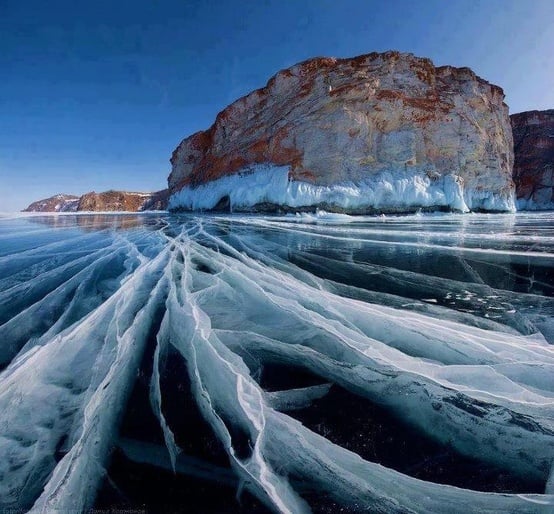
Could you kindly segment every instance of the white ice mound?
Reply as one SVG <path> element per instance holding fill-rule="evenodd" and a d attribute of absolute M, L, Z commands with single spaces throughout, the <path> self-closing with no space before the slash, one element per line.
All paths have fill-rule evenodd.
<path fill-rule="evenodd" d="M 262 203 L 291 208 L 312 208 L 321 207 L 355 213 L 379 211 L 405 212 L 423 208 L 445 208 L 461 212 L 472 210 L 505 211 L 515 212 L 513 193 L 503 195 L 484 191 L 464 190 L 463 180 L 454 173 L 431 178 L 423 171 L 418 172 L 413 169 L 402 171 L 384 171 L 357 183 L 342 183 L 330 186 L 322 186 L 289 179 L 289 166 L 258 165 L 196 187 L 185 187 L 171 196 L 169 202 L 169 209 L 200 210 L 211 210 L 223 199 L 228 197 L 230 211 L 244 211 Z"/>

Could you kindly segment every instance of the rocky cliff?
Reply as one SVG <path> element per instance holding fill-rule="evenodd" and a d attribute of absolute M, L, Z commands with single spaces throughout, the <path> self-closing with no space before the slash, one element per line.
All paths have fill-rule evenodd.
<path fill-rule="evenodd" d="M 47 199 L 38 201 L 29 205 L 24 211 L 29 212 L 55 212 L 78 211 L 120 211 L 135 212 L 149 210 L 163 210 L 167 209 L 168 193 L 167 189 L 151 193 L 145 193 L 118 191 L 109 191 L 98 193 L 94 192 L 86 193 L 80 197 L 69 195 L 57 195 Z"/>
<path fill-rule="evenodd" d="M 518 209 L 538 210 L 543 209 L 554 209 L 554 109 L 545 111 L 529 111 L 512 115 L 511 120 L 513 131 L 515 160 L 514 165 L 514 180 L 516 187 Z"/>
<path fill-rule="evenodd" d="M 168 205 L 169 195 L 168 189 L 164 189 L 153 193 L 150 193 L 150 197 L 144 203 L 141 210 L 145 211 L 154 210 L 166 210 Z"/>
<path fill-rule="evenodd" d="M 160 195 L 161 192 L 153 193 L 145 193 L 117 191 L 110 190 L 105 192 L 98 193 L 92 192 L 84 194 L 79 200 L 78 211 L 119 211 L 136 212 L 145 210 L 148 205 L 153 203 L 153 195 Z"/>
<path fill-rule="evenodd" d="M 74 195 L 62 194 L 57 194 L 57 195 L 31 203 L 28 207 L 23 210 L 23 212 L 69 212 L 76 211 L 79 203 L 79 197 Z"/>
<path fill-rule="evenodd" d="M 469 68 L 435 67 L 430 60 L 396 52 L 370 54 L 350 59 L 314 58 L 279 72 L 265 86 L 236 101 L 220 113 L 211 128 L 183 139 L 171 157 L 172 170 L 168 180 L 171 195 L 169 207 L 176 209 L 208 209 L 259 210 L 276 208 L 297 210 L 316 207 L 345 212 L 410 211 L 419 208 L 445 208 L 457 210 L 514 210 L 514 187 L 511 176 L 513 160 L 511 127 L 502 89 L 478 77 Z"/>

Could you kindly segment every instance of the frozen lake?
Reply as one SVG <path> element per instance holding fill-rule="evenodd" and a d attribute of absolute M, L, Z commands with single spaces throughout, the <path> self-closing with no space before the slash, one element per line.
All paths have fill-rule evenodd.
<path fill-rule="evenodd" d="M 0 215 L 0 510 L 13 508 L 43 512 L 115 507 L 145 509 L 151 512 L 429 512 L 546 513 L 554 510 L 554 213 L 519 213 L 515 215 L 418 215 L 398 217 L 355 217 L 327 214 L 287 216 L 180 215 L 150 214 Z"/>

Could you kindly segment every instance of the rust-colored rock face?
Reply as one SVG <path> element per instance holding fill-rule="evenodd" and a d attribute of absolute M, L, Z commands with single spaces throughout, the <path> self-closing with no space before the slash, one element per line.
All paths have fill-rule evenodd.
<path fill-rule="evenodd" d="M 84 211 L 120 211 L 135 212 L 149 210 L 164 210 L 167 208 L 168 196 L 168 190 L 164 189 L 153 193 L 143 193 L 119 191 L 109 191 L 98 193 L 94 192 L 86 193 L 80 197 L 71 195 L 58 195 L 44 200 L 40 200 L 29 205 L 24 211 L 31 212 L 51 212 Z"/>
<path fill-rule="evenodd" d="M 513 176 L 516 187 L 516 193 L 519 207 L 523 209 L 554 209 L 554 109 L 543 111 L 530 111 L 511 115 L 511 121 L 513 130 L 515 159 Z"/>
<path fill-rule="evenodd" d="M 135 212 L 141 210 L 143 205 L 150 195 L 147 193 L 140 193 L 116 191 L 109 191 L 100 193 L 92 192 L 84 194 L 80 199 L 78 209 L 80 211 L 124 211 Z"/>
<path fill-rule="evenodd" d="M 370 54 L 350 59 L 314 58 L 279 72 L 263 87 L 238 100 L 219 113 L 212 127 L 183 140 L 171 156 L 172 171 L 168 180 L 170 193 L 205 184 L 225 176 L 242 172 L 256 165 L 289 166 L 289 179 L 321 186 L 364 182 L 385 171 L 417 174 L 435 180 L 447 175 L 455 175 L 457 183 L 462 184 L 467 206 L 476 209 L 513 204 L 513 183 L 511 177 L 513 158 L 510 123 L 502 89 L 478 77 L 469 68 L 435 67 L 430 60 L 396 52 Z"/>

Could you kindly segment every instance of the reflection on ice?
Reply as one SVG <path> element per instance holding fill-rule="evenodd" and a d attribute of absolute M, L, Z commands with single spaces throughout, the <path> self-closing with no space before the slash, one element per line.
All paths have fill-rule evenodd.
<path fill-rule="evenodd" d="M 552 512 L 554 497 L 544 491 L 554 464 L 554 224 L 544 215 L 475 216 L 345 217 L 320 213 L 295 217 L 125 215 L 0 218 L 0 483 L 0 506 L 41 512 L 85 510 L 93 506 L 147 504 L 153 509 L 178 505 L 180 495 L 158 484 L 164 498 L 144 495 L 152 478 L 149 465 L 190 496 L 200 495 L 190 484 L 198 480 L 224 495 L 237 490 L 249 512 L 306 512 L 345 508 L 352 512 Z M 212 499 L 206 498 L 206 513 L 222 510 Z M 143 477 L 133 487 L 128 477 Z"/>

